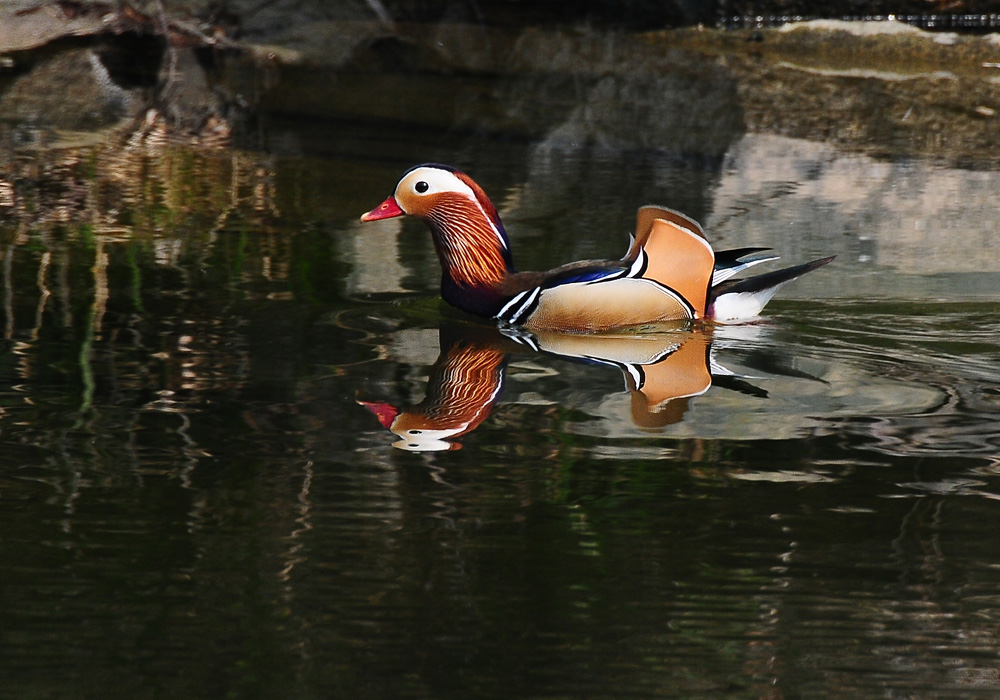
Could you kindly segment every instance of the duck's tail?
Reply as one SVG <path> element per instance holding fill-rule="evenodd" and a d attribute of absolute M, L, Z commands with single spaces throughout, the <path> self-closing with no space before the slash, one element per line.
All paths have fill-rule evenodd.
<path fill-rule="evenodd" d="M 761 249 L 751 250 L 744 249 L 743 254 L 733 259 L 734 265 L 722 268 L 727 274 L 709 290 L 709 299 L 707 316 L 718 322 L 736 322 L 757 316 L 774 295 L 784 284 L 831 262 L 836 256 L 826 257 L 807 263 L 743 279 L 723 281 L 733 274 L 755 264 L 777 258 L 760 254 Z M 737 253 L 742 251 L 729 251 L 731 259 L 733 253 Z M 721 252 L 718 258 L 723 258 L 726 254 Z"/>
<path fill-rule="evenodd" d="M 787 268 L 738 280 L 729 279 L 755 265 L 779 259 L 768 248 L 752 247 L 715 252 L 707 241 L 699 223 L 680 213 L 660 206 L 648 205 L 639 209 L 635 235 L 628 252 L 623 260 L 641 268 L 637 277 L 653 281 L 673 291 L 687 302 L 691 318 L 708 318 L 720 322 L 735 322 L 755 317 L 784 284 L 833 260 L 834 256 Z"/>

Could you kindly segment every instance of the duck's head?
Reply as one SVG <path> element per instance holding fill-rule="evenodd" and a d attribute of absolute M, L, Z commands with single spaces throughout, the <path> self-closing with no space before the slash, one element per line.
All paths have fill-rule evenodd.
<path fill-rule="evenodd" d="M 447 277 L 460 286 L 479 287 L 497 283 L 513 269 L 508 238 L 496 209 L 481 187 L 466 174 L 448 166 L 437 164 L 423 164 L 410 169 L 402 176 L 393 194 L 377 207 L 361 216 L 362 223 L 406 215 L 418 217 L 427 223 L 432 232 L 436 249 Z"/>
<path fill-rule="evenodd" d="M 434 219 L 451 216 L 478 216 L 485 217 L 495 223 L 500 221 L 495 208 L 480 186 L 467 175 L 449 166 L 438 164 L 424 164 L 413 167 L 402 176 L 393 194 L 380 205 L 360 218 L 364 222 L 406 215 L 410 215 L 425 219 Z"/>

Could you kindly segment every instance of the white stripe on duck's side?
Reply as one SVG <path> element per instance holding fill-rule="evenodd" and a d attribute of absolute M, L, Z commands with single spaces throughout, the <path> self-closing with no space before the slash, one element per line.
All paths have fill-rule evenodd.
<path fill-rule="evenodd" d="M 511 324 L 517 324 L 523 316 L 533 310 L 535 304 L 542 290 L 540 286 L 515 295 L 498 313 L 495 318 L 505 321 Z"/>

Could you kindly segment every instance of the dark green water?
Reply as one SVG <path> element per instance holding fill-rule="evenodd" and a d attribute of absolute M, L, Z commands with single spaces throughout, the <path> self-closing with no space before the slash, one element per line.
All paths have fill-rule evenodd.
<path fill-rule="evenodd" d="M 39 205 L 5 215 L 2 231 L 0 409 L 0 696 L 14 698 L 689 698 L 995 697 L 1000 685 L 1000 431 L 1000 306 L 995 172 L 950 169 L 919 160 L 876 161 L 812 142 L 757 135 L 732 136 L 721 155 L 566 144 L 559 140 L 396 121 L 309 120 L 271 114 L 257 150 L 198 152 L 176 147 L 113 154 L 97 148 L 21 157 L 18 163 L 62 169 L 65 176 L 33 193 Z M 383 200 L 407 166 L 430 159 L 463 166 L 488 190 L 503 215 L 521 268 L 541 268 L 584 257 L 622 255 L 636 206 L 655 200 L 701 219 L 719 247 L 771 245 L 789 264 L 835 253 L 838 261 L 783 290 L 758 324 L 646 340 L 712 350 L 716 371 L 712 388 L 647 412 L 618 369 L 518 347 L 437 302 L 438 261 L 419 222 L 359 225 L 357 217 Z M 418 413 L 442 386 L 442 369 L 471 356 L 493 369 L 471 390 L 488 398 L 470 431 L 433 443 L 461 450 L 405 451 L 360 401 Z"/>

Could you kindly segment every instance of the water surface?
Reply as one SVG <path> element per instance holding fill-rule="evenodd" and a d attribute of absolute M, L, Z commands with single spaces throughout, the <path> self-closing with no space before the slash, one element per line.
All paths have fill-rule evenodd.
<path fill-rule="evenodd" d="M 4 338 L 0 360 L 0 683 L 9 697 L 590 698 L 994 697 L 1000 684 L 996 639 L 1000 618 L 1000 439 L 995 428 L 1000 396 L 996 170 L 959 168 L 926 158 L 873 158 L 815 141 L 729 129 L 702 150 L 680 151 L 569 135 L 582 133 L 577 112 L 541 136 L 420 121 L 293 118 L 276 110 L 262 115 L 254 148 L 66 148 L 16 156 L 20 173 L 55 171 L 3 218 L 1 271 Z M 646 334 L 626 350 L 673 363 L 649 367 L 645 393 L 616 365 L 579 360 L 580 348 L 549 338 L 539 352 L 439 303 L 437 259 L 420 222 L 396 220 L 362 226 L 356 218 L 386 197 L 405 168 L 430 159 L 463 166 L 486 188 L 504 217 L 520 268 L 544 268 L 578 258 L 622 255 L 637 206 L 654 201 L 695 215 L 720 247 L 770 245 L 790 264 L 836 253 L 837 262 L 786 287 L 758 323 L 712 330 Z M 460 434 L 436 435 L 418 450 L 380 424 L 378 410 L 427 415 L 458 392 L 477 406 Z"/>

